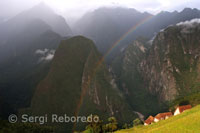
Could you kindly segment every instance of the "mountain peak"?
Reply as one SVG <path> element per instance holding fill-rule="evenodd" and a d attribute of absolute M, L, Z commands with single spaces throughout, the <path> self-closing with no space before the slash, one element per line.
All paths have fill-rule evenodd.
<path fill-rule="evenodd" d="M 199 10 L 195 8 L 185 8 L 180 12 L 184 13 L 191 12 L 198 12 Z"/>
<path fill-rule="evenodd" d="M 50 8 L 45 2 L 41 2 L 30 9 L 32 10 L 31 11 L 35 10 L 34 11 L 36 10 L 37 11 L 43 11 L 50 12 L 54 12 L 52 8 Z"/>
<path fill-rule="evenodd" d="M 188 11 L 192 11 L 192 9 L 190 8 L 184 8 L 182 12 Z"/>
<path fill-rule="evenodd" d="M 45 2 L 42 2 L 38 4 L 27 11 L 23 13 L 22 17 L 26 19 L 27 21 L 28 17 L 30 19 L 35 19 L 35 18 L 43 20 L 45 22 L 51 26 L 53 30 L 54 31 L 59 34 L 63 36 L 69 36 L 73 33 L 72 32 L 70 28 L 63 17 L 55 13 L 53 9 L 46 4 Z"/>

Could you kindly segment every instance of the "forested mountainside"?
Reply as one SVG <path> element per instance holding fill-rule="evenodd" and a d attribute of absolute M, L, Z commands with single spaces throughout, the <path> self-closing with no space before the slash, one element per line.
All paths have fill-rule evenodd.
<path fill-rule="evenodd" d="M 120 122 L 129 122 L 138 116 L 132 111 L 130 107 L 125 101 L 123 96 L 116 86 L 114 81 L 108 71 L 105 65 L 101 60 L 102 59 L 93 42 L 86 38 L 81 36 L 77 36 L 61 42 L 56 52 L 51 64 L 49 72 L 45 78 L 39 84 L 36 90 L 31 103 L 31 107 L 27 111 L 34 115 L 55 114 L 62 115 L 66 114 L 70 116 L 88 116 L 91 114 L 95 114 L 99 116 L 103 120 L 107 119 L 110 116 L 115 116 Z M 61 127 L 57 130 L 72 130 L 73 123 L 66 123 L 57 125 Z M 84 129 L 84 123 L 77 123 L 78 130 Z"/>
<path fill-rule="evenodd" d="M 158 94 L 160 101 L 170 101 L 180 96 L 183 96 L 199 91 L 199 61 L 199 53 L 200 47 L 199 43 L 200 39 L 199 40 L 200 29 L 199 20 L 198 19 L 190 21 L 184 23 L 180 23 L 174 26 L 171 26 L 166 29 L 158 34 L 154 40 L 151 48 L 146 59 L 141 62 L 140 66 L 146 82 L 148 86 L 148 90 L 153 94 Z"/>
<path fill-rule="evenodd" d="M 199 91 L 199 39 L 200 27 L 198 18 L 193 20 L 184 22 L 171 26 L 160 32 L 158 34 L 153 41 L 152 45 L 148 45 L 146 41 L 139 39 L 125 49 L 121 56 L 116 58 L 113 62 L 112 66 L 114 74 L 121 89 L 124 93 L 128 101 L 133 107 L 137 105 L 137 108 L 140 112 L 145 114 L 147 109 L 145 107 L 146 103 L 149 110 L 146 112 L 151 112 L 158 111 L 163 109 L 167 109 L 169 103 L 173 102 L 175 100 L 176 105 L 180 103 L 177 102 L 183 102 L 184 96 L 189 96 L 185 100 L 192 104 L 194 101 L 196 105 L 197 103 L 193 95 Z M 152 97 L 151 101 L 148 99 Z M 139 100 L 135 103 L 133 102 Z M 142 104 L 146 100 L 146 102 Z M 152 105 L 156 105 L 156 107 Z M 138 97 L 135 99 L 133 98 Z"/>

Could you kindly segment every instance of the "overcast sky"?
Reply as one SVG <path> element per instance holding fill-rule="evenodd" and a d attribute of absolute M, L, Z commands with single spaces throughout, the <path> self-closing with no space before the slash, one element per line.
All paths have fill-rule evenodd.
<path fill-rule="evenodd" d="M 127 7 L 134 8 L 142 12 L 146 11 L 155 14 L 161 11 L 172 11 L 177 10 L 179 11 L 186 7 L 196 8 L 200 8 L 200 0 L 0 0 L 0 17 L 11 17 L 15 15 L 23 10 L 27 9 L 41 2 L 42 1 L 46 3 L 50 6 L 52 7 L 58 12 L 63 15 L 68 16 L 68 18 L 75 17 L 77 17 L 89 10 L 92 10 L 99 7 L 104 6 L 122 6 Z"/>

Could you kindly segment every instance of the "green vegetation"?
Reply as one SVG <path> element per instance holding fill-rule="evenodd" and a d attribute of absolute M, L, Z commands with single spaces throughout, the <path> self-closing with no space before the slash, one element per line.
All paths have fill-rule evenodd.
<path fill-rule="evenodd" d="M 83 133 L 98 133 L 103 132 L 103 125 L 102 120 L 97 121 L 99 122 L 91 121 L 93 122 L 88 122 L 88 126 L 87 124 L 86 129 Z"/>
<path fill-rule="evenodd" d="M 168 44 L 170 49 L 168 55 L 173 67 L 173 74 L 176 80 L 176 88 L 177 86 L 179 92 L 179 96 L 184 96 L 188 95 L 188 93 L 200 91 L 199 86 L 200 88 L 199 79 L 199 74 L 198 70 L 200 66 L 199 65 L 199 58 L 196 58 L 197 53 L 195 53 L 195 50 L 199 48 L 199 41 L 197 41 L 199 37 L 198 36 L 199 32 L 197 29 L 195 32 L 191 32 L 188 36 L 183 36 L 181 30 L 182 32 L 183 28 L 177 27 L 172 27 L 167 29 L 168 34 L 167 34 L 166 38 L 171 38 L 169 39 L 174 42 L 169 44 Z M 166 39 L 164 43 L 168 43 L 168 39 Z M 177 37 L 178 36 L 181 38 L 177 39 Z"/>
<path fill-rule="evenodd" d="M 102 59 L 93 42 L 86 38 L 81 36 L 77 36 L 67 40 L 63 40 L 59 46 L 51 63 L 49 71 L 46 77 L 41 81 L 37 87 L 31 103 L 31 107 L 21 111 L 35 116 L 48 114 L 49 118 L 52 114 L 56 114 L 62 116 L 66 114 L 69 116 L 88 116 L 91 114 L 96 114 L 103 120 L 105 120 L 111 116 L 115 116 L 121 123 L 128 122 L 137 117 L 132 111 L 128 104 L 125 101 L 123 97 L 118 88 L 113 85 L 112 81 L 112 77 L 106 67 Z M 53 125 L 57 126 L 60 132 L 65 131 L 71 132 L 72 128 L 75 130 L 83 130 L 87 123 L 78 122 L 76 123 L 53 123 Z M 52 125 L 50 122 L 47 124 Z"/>
<path fill-rule="evenodd" d="M 108 119 L 108 123 L 106 124 L 103 123 L 103 121 L 95 122 L 88 123 L 88 126 L 86 126 L 86 130 L 82 133 L 102 133 L 113 132 L 117 130 L 118 129 L 118 125 L 117 120 L 115 117 L 111 117 L 109 118 Z"/>
<path fill-rule="evenodd" d="M 133 121 L 133 126 L 137 126 L 143 124 L 143 122 L 138 118 L 134 120 Z"/>
<path fill-rule="evenodd" d="M 108 132 L 112 132 L 116 130 L 117 130 L 117 123 L 118 125 L 116 118 L 114 117 L 110 117 L 109 119 L 108 117 L 108 122 L 110 123 L 106 124 L 106 131 Z"/>
<path fill-rule="evenodd" d="M 162 107 L 159 106 L 160 104 L 158 103 L 157 96 L 151 94 L 147 88 L 147 87 L 144 81 L 144 77 L 142 73 L 141 74 L 140 65 L 141 61 L 146 58 L 145 57 L 149 49 L 149 44 L 147 44 L 147 40 L 143 38 L 138 38 L 138 39 L 128 46 L 121 55 L 116 57 L 114 61 L 112 63 L 112 67 L 117 80 L 116 80 L 119 87 L 121 89 L 125 96 L 127 101 L 131 106 L 134 110 L 139 112 L 146 116 L 153 114 L 161 110 Z M 154 106 L 154 105 L 158 105 L 158 106 Z"/>
<path fill-rule="evenodd" d="M 137 126 L 133 128 L 130 129 L 117 131 L 116 133 L 152 133 L 170 133 L 168 132 L 175 133 L 173 132 L 179 133 L 188 132 L 195 133 L 199 133 L 200 129 L 200 118 L 199 120 L 200 112 L 200 105 L 199 105 L 189 110 L 188 110 L 179 115 L 171 117 L 168 119 L 167 120 L 163 120 L 157 123 L 153 123 L 152 125 L 144 126 Z"/>
<path fill-rule="evenodd" d="M 22 123 L 18 123 L 12 124 L 6 121 L 0 120 L 0 133 L 54 133 L 54 131 L 53 127 L 47 126 L 42 126 L 38 124 Z"/>
<path fill-rule="evenodd" d="M 185 105 L 189 104 L 193 106 L 197 106 L 196 105 L 200 104 L 200 92 L 196 93 L 194 93 L 184 97 L 179 98 L 173 101 L 169 104 L 170 110 L 174 111 L 177 106 L 181 105 Z"/>
<path fill-rule="evenodd" d="M 93 42 L 83 37 L 75 37 L 70 39 L 62 41 L 57 50 L 51 64 L 49 72 L 45 78 L 39 84 L 32 99 L 31 108 L 27 112 L 33 115 L 41 115 L 48 114 L 49 117 L 52 114 L 62 115 L 66 114 L 70 116 L 78 115 L 77 110 L 79 111 L 79 105 L 81 102 L 82 78 L 85 65 L 90 54 L 95 48 Z M 61 125 L 58 130 L 61 131 L 72 130 L 73 123 L 54 123 L 54 125 Z M 84 116 L 88 116 L 90 114 L 84 114 Z"/>

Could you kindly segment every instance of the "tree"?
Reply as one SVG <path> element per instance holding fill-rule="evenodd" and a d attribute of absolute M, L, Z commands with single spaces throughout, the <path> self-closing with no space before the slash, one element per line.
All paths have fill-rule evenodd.
<path fill-rule="evenodd" d="M 112 132 L 117 130 L 117 123 L 118 125 L 116 118 L 114 117 L 110 117 L 109 119 L 108 117 L 108 122 L 110 123 L 106 124 L 106 129 L 108 132 Z"/>
<path fill-rule="evenodd" d="M 126 123 L 121 127 L 124 129 L 128 129 L 129 128 L 127 123 Z"/>
<path fill-rule="evenodd" d="M 143 122 L 138 118 L 133 121 L 133 126 L 137 126 L 142 124 Z"/>
<path fill-rule="evenodd" d="M 95 122 L 93 118 L 95 117 L 99 117 L 96 115 L 92 116 L 91 114 L 92 118 L 92 121 L 87 123 L 89 124 L 86 126 L 86 131 L 85 129 L 84 133 L 99 133 L 103 132 L 103 128 L 101 127 L 103 127 L 102 123 L 104 122 L 100 120 L 97 122 L 96 120 Z"/>

